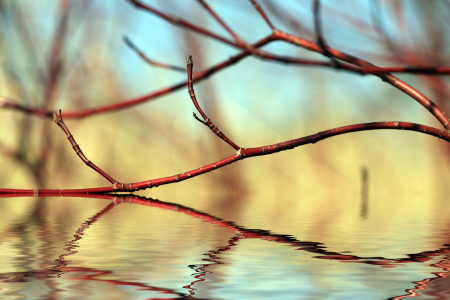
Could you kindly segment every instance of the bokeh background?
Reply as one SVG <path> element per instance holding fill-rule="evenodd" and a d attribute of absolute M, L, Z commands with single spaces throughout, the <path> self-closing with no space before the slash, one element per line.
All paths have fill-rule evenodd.
<path fill-rule="evenodd" d="M 139 192 L 140 195 L 183 204 L 229 220 L 239 220 L 245 225 L 303 237 L 310 240 L 325 242 L 341 251 L 350 248 L 366 255 L 398 255 L 426 250 L 418 243 L 400 243 L 389 248 L 364 247 L 364 239 L 380 233 L 379 224 L 386 224 L 387 239 L 394 242 L 418 213 L 427 220 L 408 230 L 405 240 L 448 228 L 448 200 L 450 173 L 450 148 L 446 142 L 417 132 L 379 130 L 347 134 L 268 156 L 251 158 L 189 180 Z M 194 55 L 194 70 L 203 70 L 239 52 L 233 48 L 169 23 L 122 0 L 107 1 L 1 0 L 0 5 L 0 96 L 13 99 L 24 105 L 54 110 L 71 111 L 114 103 L 169 87 L 185 80 L 186 73 L 150 66 L 122 41 L 125 35 L 149 57 L 163 63 L 184 67 L 186 55 Z M 249 57 L 194 85 L 197 97 L 205 112 L 225 134 L 242 147 L 253 147 L 277 143 L 341 126 L 372 121 L 408 121 L 436 127 L 441 126 L 429 112 L 407 95 L 371 75 L 363 76 L 329 68 L 293 66 Z M 65 121 L 86 156 L 114 178 L 125 183 L 164 177 L 194 169 L 232 155 L 235 151 L 192 117 L 195 110 L 185 87 L 174 92 L 126 109 Z M 323 1 L 322 19 L 325 39 L 330 46 L 380 66 L 425 65 L 449 65 L 449 35 L 447 31 L 450 9 L 445 1 L 347 1 Z M 64 134 L 52 120 L 9 109 L 0 109 L 0 188 L 81 188 L 107 186 L 107 181 L 85 165 L 74 153 Z M 76 201 L 30 199 L 0 201 L 0 222 L 5 226 L 41 212 L 48 219 L 73 229 L 104 206 L 104 202 L 85 199 Z M 235 31 L 250 44 L 269 34 L 270 30 L 250 2 L 237 0 L 212 0 L 208 2 Z M 311 1 L 261 1 L 262 6 L 279 29 L 311 40 L 315 39 Z M 195 1 L 148 1 L 150 5 L 226 36 L 227 32 Z M 399 74 L 399 78 L 421 91 L 445 111 L 450 112 L 449 77 Z M 281 55 L 328 60 L 320 55 L 282 42 L 275 42 L 262 49 Z M 354 231 L 353 215 L 367 223 L 364 230 Z M 293 225 L 301 218 L 306 218 L 311 226 L 307 229 Z M 154 214 L 153 219 L 171 223 L 162 215 Z M 438 248 L 447 237 L 431 242 Z M 332 235 L 323 233 L 332 227 L 337 229 Z M 87 212 L 85 218 L 78 213 L 83 210 Z"/>

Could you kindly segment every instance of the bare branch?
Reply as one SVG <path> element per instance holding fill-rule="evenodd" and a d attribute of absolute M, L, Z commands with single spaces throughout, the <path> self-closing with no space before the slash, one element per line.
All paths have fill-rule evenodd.
<path fill-rule="evenodd" d="M 383 72 L 380 74 L 373 74 L 376 76 L 412 97 L 412 98 L 418 102 L 434 115 L 439 122 L 448 130 L 450 128 L 449 119 L 441 109 L 433 102 L 423 94 L 405 82 L 388 73 Z M 317 43 L 276 30 L 274 34 L 276 39 L 283 40 L 293 44 L 295 44 L 315 52 L 323 53 L 323 49 Z M 377 68 L 382 69 L 362 59 L 350 55 L 332 48 L 328 47 L 328 51 L 336 58 L 356 66 L 360 67 L 360 74 L 369 74 L 364 72 L 364 68 Z"/>
<path fill-rule="evenodd" d="M 268 155 L 274 153 L 295 148 L 302 145 L 311 144 L 324 140 L 330 137 L 353 132 L 384 129 L 413 131 L 439 138 L 444 140 L 450 143 L 450 133 L 439 129 L 419 124 L 407 122 L 391 121 L 393 122 L 378 122 L 355 124 L 332 129 L 320 132 L 316 134 L 275 144 L 253 148 L 240 148 L 237 153 L 221 160 L 193 170 L 166 177 L 128 184 L 122 184 L 116 181 L 113 186 L 97 188 L 77 189 L 60 189 L 56 190 L 44 189 L 0 189 L 0 196 L 12 195 L 27 196 L 60 196 L 72 194 L 101 194 L 118 192 L 133 191 L 150 188 L 182 181 L 195 177 L 220 168 L 243 159 L 256 156 Z M 76 145 L 75 141 L 71 141 L 72 145 Z M 69 135 L 68 128 L 67 132 L 63 129 Z M 57 119 L 61 116 L 56 116 Z"/>
<path fill-rule="evenodd" d="M 245 46 L 246 44 L 221 18 L 204 0 L 197 0 L 208 12 L 227 32 L 231 35 L 237 44 L 241 46 Z"/>
<path fill-rule="evenodd" d="M 180 26 L 194 31 L 203 35 L 208 36 L 231 46 L 238 47 L 236 43 L 226 38 L 216 34 L 206 29 L 193 24 L 181 18 L 174 16 L 170 16 L 154 8 L 147 4 L 142 3 L 141 1 L 135 0 L 127 0 L 139 8 L 145 10 L 154 14 L 171 23 L 176 26 Z"/>
<path fill-rule="evenodd" d="M 275 26 L 272 23 L 265 12 L 256 0 L 250 0 L 250 1 L 256 9 L 260 14 L 261 16 L 266 22 L 272 30 L 276 30 Z"/>
<path fill-rule="evenodd" d="M 327 45 L 323 36 L 322 31 L 320 12 L 320 0 L 314 0 L 313 7 L 314 19 L 315 31 L 317 43 L 322 49 L 324 55 L 330 58 L 334 67 L 338 69 L 339 67 L 340 69 L 340 64 L 338 60 L 328 51 L 327 46 Z"/>
<path fill-rule="evenodd" d="M 166 64 L 155 61 L 151 59 L 138 48 L 128 37 L 124 36 L 123 35 L 123 39 L 126 44 L 134 51 L 146 62 L 151 65 L 162 68 L 169 69 L 182 72 L 187 72 L 184 68 L 176 66 Z"/>
<path fill-rule="evenodd" d="M 114 185 L 117 181 L 110 176 L 98 167 L 85 157 L 79 146 L 75 141 L 73 136 L 70 132 L 68 128 L 65 124 L 62 118 L 61 113 L 61 109 L 58 114 L 54 114 L 54 120 L 57 125 L 66 133 L 68 139 L 71 144 L 73 149 L 75 152 L 86 165 L 93 169 Z"/>
<path fill-rule="evenodd" d="M 188 56 L 186 60 L 187 64 L 188 82 L 188 88 L 189 94 L 193 102 L 199 113 L 200 113 L 204 120 L 204 125 L 205 125 L 210 128 L 210 130 L 236 150 L 240 150 L 240 147 L 233 142 L 227 137 L 223 133 L 219 128 L 214 125 L 214 124 L 207 116 L 203 111 L 197 101 L 193 87 L 193 82 L 192 73 L 193 63 L 192 56 Z M 196 117 L 195 113 L 193 117 Z"/>

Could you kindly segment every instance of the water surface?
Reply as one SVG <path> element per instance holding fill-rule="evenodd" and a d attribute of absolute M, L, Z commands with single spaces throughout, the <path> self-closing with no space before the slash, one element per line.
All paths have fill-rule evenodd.
<path fill-rule="evenodd" d="M 0 291 L 2 299 L 265 299 L 401 299 L 405 296 L 421 295 L 421 299 L 449 298 L 448 273 L 450 267 L 448 227 L 445 222 L 438 222 L 446 216 L 446 210 L 432 214 L 414 205 L 404 207 L 401 214 L 357 201 L 345 211 L 334 210 L 331 204 L 320 211 L 303 210 L 300 205 L 287 208 L 281 204 L 265 209 L 258 208 L 257 199 L 247 199 L 244 205 L 211 197 L 208 205 L 199 201 L 198 207 L 178 204 L 187 202 L 182 197 L 168 201 L 137 197 L 123 197 L 103 196 L 104 199 L 86 198 L 1 198 L 2 216 L 0 223 Z"/>

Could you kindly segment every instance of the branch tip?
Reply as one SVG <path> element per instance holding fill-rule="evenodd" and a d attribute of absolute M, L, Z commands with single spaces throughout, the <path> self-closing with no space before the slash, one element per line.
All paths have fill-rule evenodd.
<path fill-rule="evenodd" d="M 186 62 L 188 64 L 193 64 L 193 60 L 191 55 L 189 55 L 188 57 L 187 55 Z"/>
<path fill-rule="evenodd" d="M 125 35 L 123 35 L 122 38 L 125 43 L 131 48 L 135 51 L 138 52 L 139 52 L 139 50 L 135 44 Z"/>
<path fill-rule="evenodd" d="M 54 113 L 53 114 L 53 118 L 56 123 L 59 123 L 57 122 L 62 120 L 61 109 L 58 112 Z"/>

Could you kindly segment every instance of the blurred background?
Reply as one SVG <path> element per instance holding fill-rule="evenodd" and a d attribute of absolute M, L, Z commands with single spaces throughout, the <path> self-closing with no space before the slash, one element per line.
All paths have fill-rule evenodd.
<path fill-rule="evenodd" d="M 415 132 L 379 130 L 347 134 L 268 156 L 251 158 L 189 180 L 139 192 L 145 196 L 190 206 L 228 220 L 239 220 L 246 226 L 266 229 L 328 243 L 342 250 L 347 247 L 380 256 L 380 249 L 400 254 L 423 251 L 419 244 L 401 243 L 389 249 L 366 247 L 354 242 L 379 234 L 380 224 L 386 224 L 387 236 L 394 241 L 407 226 L 410 237 L 427 236 L 434 230 L 447 230 L 449 210 L 450 148 L 447 142 Z M 67 112 L 119 102 L 170 87 L 186 80 L 186 73 L 155 67 L 144 62 L 122 39 L 125 35 L 145 54 L 156 61 L 184 68 L 187 54 L 194 57 L 194 70 L 203 70 L 241 52 L 224 44 L 176 26 L 131 5 L 128 1 L 2 0 L 0 4 L 0 96 L 13 99 L 23 105 Z M 277 143 L 345 125 L 378 121 L 406 121 L 442 128 L 432 115 L 413 99 L 372 75 L 363 76 L 329 68 L 292 66 L 249 57 L 193 85 L 203 110 L 227 136 L 242 147 L 254 147 Z M 235 151 L 192 117 L 195 110 L 185 87 L 130 108 L 65 121 L 87 158 L 120 182 L 129 183 L 164 177 L 197 168 L 232 155 Z M 324 37 L 330 46 L 380 66 L 433 65 L 450 65 L 448 24 L 450 9 L 447 1 L 323 1 L 322 16 Z M 43 189 L 106 187 L 108 182 L 84 164 L 74 153 L 64 134 L 52 120 L 9 109 L 0 109 L 0 188 Z M 74 229 L 106 204 L 86 199 L 77 201 L 29 200 L 0 201 L 0 221 L 4 226 L 40 213 Z M 210 4 L 236 33 L 252 44 L 270 33 L 270 29 L 248 0 L 209 0 Z M 315 41 L 312 1 L 259 1 L 278 29 Z M 149 5 L 228 37 L 226 31 L 195 1 L 147 1 Z M 398 74 L 399 78 L 421 91 L 445 111 L 450 114 L 450 93 L 448 77 Z M 261 49 L 282 55 L 327 61 L 327 57 L 281 42 L 274 42 Z M 356 234 L 354 217 L 368 225 Z M 309 230 L 294 224 L 301 218 L 307 219 Z M 414 217 L 419 214 L 425 218 L 414 228 Z M 445 238 L 433 240 L 429 247 L 440 246 Z M 340 229 L 330 235 L 321 234 L 332 227 Z M 69 217 L 83 210 L 88 211 L 85 216 Z"/>
<path fill-rule="evenodd" d="M 171 24 L 145 11 L 137 9 L 127 1 L 62 1 L 1 1 L 1 96 L 14 99 L 23 105 L 53 110 L 74 111 L 118 102 L 170 87 L 186 79 L 186 73 L 150 66 L 122 41 L 126 35 L 141 51 L 154 60 L 184 68 L 186 55 L 193 55 L 196 70 L 203 70 L 239 52 L 231 47 Z M 208 115 L 234 141 L 243 147 L 253 147 L 280 142 L 340 126 L 371 121 L 411 121 L 441 128 L 433 117 L 411 98 L 374 76 L 362 76 L 328 68 L 291 66 L 250 57 L 194 85 L 199 101 Z M 274 155 L 249 159 L 192 180 L 144 192 L 150 195 L 163 195 L 187 191 L 197 193 L 222 192 L 239 194 L 254 192 L 272 196 L 308 194 L 359 195 L 363 168 L 367 169 L 370 179 L 371 195 L 383 197 L 425 190 L 435 198 L 447 194 L 448 164 L 448 147 L 446 142 L 412 132 L 376 131 L 349 134 Z M 196 168 L 231 155 L 234 151 L 191 117 L 194 109 L 185 87 L 134 107 L 77 119 L 67 119 L 66 122 L 86 156 L 121 182 L 134 182 L 167 176 Z M 440 1 L 426 2 L 420 1 L 394 2 L 361 1 L 356 5 L 348 0 L 338 5 L 324 0 L 322 14 L 325 40 L 333 47 L 381 66 L 420 65 L 446 65 L 449 39 L 444 30 L 450 8 Z M 5 188 L 78 188 L 102 186 L 109 184 L 81 162 L 53 121 L 18 111 L 2 109 L 0 139 L 1 186 Z M 251 44 L 271 32 L 249 1 L 215 1 L 209 3 L 237 33 Z M 278 28 L 311 40 L 315 40 L 311 1 L 289 2 L 283 5 L 274 1 L 262 1 L 263 6 Z M 227 37 L 227 34 L 196 1 L 147 1 L 162 12 L 179 16 Z M 444 110 L 448 111 L 448 80 L 445 76 L 400 75 L 400 78 L 424 93 Z M 282 42 L 274 42 L 262 49 L 281 55 L 328 60 L 320 55 Z"/>

